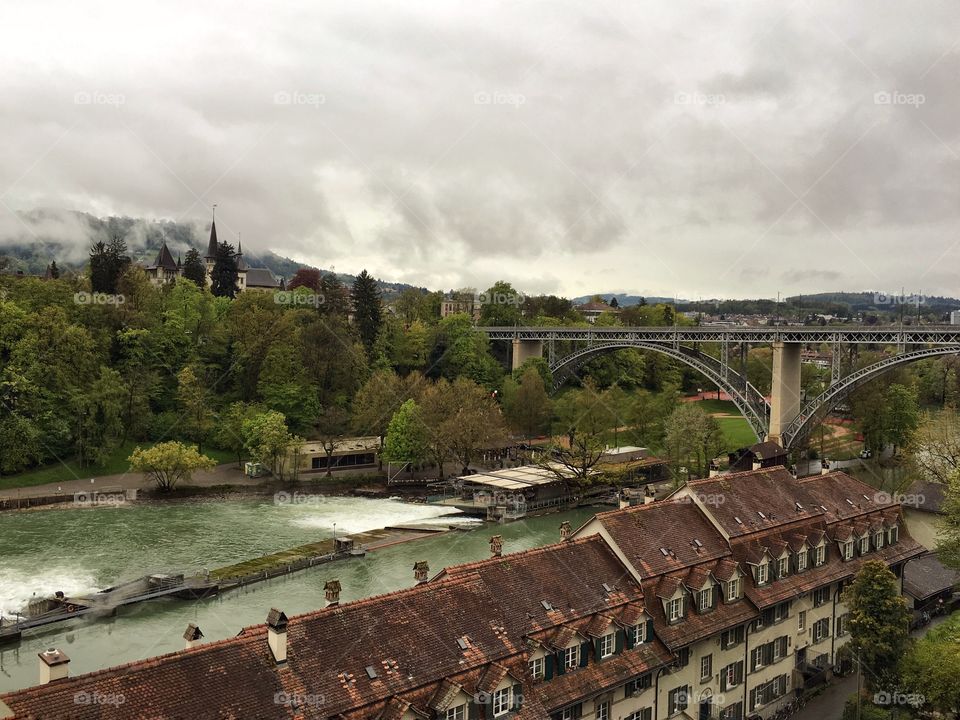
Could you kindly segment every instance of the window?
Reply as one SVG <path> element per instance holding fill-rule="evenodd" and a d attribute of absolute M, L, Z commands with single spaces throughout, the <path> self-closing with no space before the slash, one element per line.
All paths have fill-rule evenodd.
<path fill-rule="evenodd" d="M 816 643 L 829 636 L 829 618 L 825 618 L 813 624 L 813 642 Z"/>
<path fill-rule="evenodd" d="M 789 613 L 789 602 L 785 602 L 777 604 L 774 609 L 774 622 L 780 622 L 784 620 L 788 617 Z"/>
<path fill-rule="evenodd" d="M 721 672 L 720 680 L 721 684 L 721 691 L 725 691 L 741 684 L 743 680 L 743 661 L 739 660 L 726 666 Z"/>
<path fill-rule="evenodd" d="M 678 658 L 677 663 L 680 668 L 688 666 L 690 655 L 690 647 L 684 647 L 679 650 L 677 654 Z"/>
<path fill-rule="evenodd" d="M 615 650 L 615 634 L 611 633 L 600 638 L 600 658 L 606 658 L 612 656 Z"/>
<path fill-rule="evenodd" d="M 830 597 L 830 586 L 826 586 L 815 590 L 813 594 L 813 601 L 814 607 L 818 607 L 828 601 Z"/>
<path fill-rule="evenodd" d="M 836 621 L 836 636 L 839 637 L 844 635 L 848 632 L 847 627 L 849 623 L 849 614 L 845 614 L 838 617 Z"/>
<path fill-rule="evenodd" d="M 763 659 L 763 646 L 755 648 L 751 651 L 751 672 L 763 667 L 764 664 Z"/>
<path fill-rule="evenodd" d="M 786 577 L 789 573 L 789 557 L 781 557 L 778 562 L 778 577 Z"/>
<path fill-rule="evenodd" d="M 512 687 L 508 687 L 494 691 L 492 707 L 494 718 L 505 714 L 511 709 Z"/>
<path fill-rule="evenodd" d="M 743 702 L 738 702 L 724 708 L 721 712 L 720 715 L 721 720 L 742 720 L 743 716 Z"/>
<path fill-rule="evenodd" d="M 860 554 L 863 555 L 869 552 L 870 548 L 870 541 L 869 536 L 865 536 L 859 540 L 859 546 Z"/>
<path fill-rule="evenodd" d="M 765 683 L 757 687 L 750 692 L 749 705 L 751 711 L 769 703 L 785 694 L 787 690 L 787 675 L 780 675 Z"/>
<path fill-rule="evenodd" d="M 704 589 L 699 592 L 699 597 L 698 604 L 701 611 L 712 607 L 713 593 L 712 587 L 707 589 Z"/>
<path fill-rule="evenodd" d="M 841 553 L 844 560 L 848 560 L 852 559 L 854 552 L 854 546 L 853 541 L 848 541 L 841 544 Z"/>
<path fill-rule="evenodd" d="M 634 712 L 626 716 L 624 720 L 652 720 L 652 708 L 647 707 Z"/>
<path fill-rule="evenodd" d="M 824 564 L 825 560 L 825 553 L 826 549 L 824 545 L 820 545 L 814 549 L 814 566 L 819 566 Z"/>
<path fill-rule="evenodd" d="M 733 601 L 738 599 L 740 591 L 740 581 L 738 577 L 733 577 L 727 584 L 727 601 Z"/>
<path fill-rule="evenodd" d="M 645 640 L 645 623 L 642 622 L 629 629 L 632 634 L 632 641 L 634 645 L 642 644 Z"/>
<path fill-rule="evenodd" d="M 628 697 L 639 693 L 651 687 L 652 685 L 652 677 L 650 673 L 647 673 L 628 683 L 625 687 L 625 693 Z"/>
<path fill-rule="evenodd" d="M 669 622 L 675 622 L 682 618 L 682 612 L 683 598 L 676 598 L 669 601 L 668 606 L 668 616 Z"/>
<path fill-rule="evenodd" d="M 567 708 L 552 716 L 554 720 L 577 720 L 581 715 L 581 705 L 577 703 L 577 705 Z"/>
<path fill-rule="evenodd" d="M 773 641 L 773 662 L 776 662 L 786 656 L 787 652 L 787 636 L 782 636 Z"/>
<path fill-rule="evenodd" d="M 807 551 L 802 551 L 797 554 L 797 571 L 800 572 L 804 571 L 806 569 L 807 557 Z"/>
<path fill-rule="evenodd" d="M 610 710 L 610 704 L 608 701 L 604 701 L 597 704 L 595 714 L 596 720 L 609 720 Z"/>
<path fill-rule="evenodd" d="M 763 585 L 767 583 L 769 574 L 769 570 L 768 563 L 764 562 L 757 566 L 757 585 Z"/>
<path fill-rule="evenodd" d="M 701 681 L 708 681 L 712 676 L 712 653 L 701 658 L 700 675 Z"/>
<path fill-rule="evenodd" d="M 446 710 L 445 720 L 465 720 L 466 716 L 466 706 L 462 704 Z"/>
<path fill-rule="evenodd" d="M 887 544 L 895 544 L 898 540 L 898 527 L 899 526 L 895 525 L 888 530 L 888 540 Z"/>
<path fill-rule="evenodd" d="M 874 534 L 874 544 L 877 549 L 883 548 L 884 544 L 884 534 L 881 530 Z"/>
<path fill-rule="evenodd" d="M 798 631 L 801 632 L 805 631 L 806 627 L 806 611 L 800 611 L 798 614 Z"/>
<path fill-rule="evenodd" d="M 535 658 L 529 662 L 529 666 L 531 674 L 534 679 L 543 679 L 545 675 L 545 659 L 541 657 L 542 658 Z"/>
<path fill-rule="evenodd" d="M 687 686 L 682 686 L 670 691 L 668 698 L 668 717 L 676 714 L 686 709 L 688 702 L 689 690 Z"/>
<path fill-rule="evenodd" d="M 580 662 L 580 645 L 576 645 L 571 647 L 565 648 L 564 653 L 564 666 L 567 668 L 575 668 L 579 666 Z"/>
<path fill-rule="evenodd" d="M 728 631 L 724 631 L 721 635 L 721 649 L 725 650 L 744 641 L 744 626 L 741 626 Z"/>

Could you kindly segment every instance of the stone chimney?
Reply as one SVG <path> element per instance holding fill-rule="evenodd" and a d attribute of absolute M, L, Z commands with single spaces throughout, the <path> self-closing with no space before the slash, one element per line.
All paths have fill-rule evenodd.
<path fill-rule="evenodd" d="M 427 561 L 417 561 L 413 567 L 414 573 L 414 577 L 417 583 L 424 583 L 427 581 L 429 572 L 429 565 Z"/>
<path fill-rule="evenodd" d="M 490 536 L 490 549 L 492 557 L 500 557 L 502 553 L 503 540 L 501 535 Z"/>
<path fill-rule="evenodd" d="M 286 616 L 283 612 L 273 608 L 269 613 L 266 620 L 268 627 L 268 644 L 276 662 L 279 664 L 286 662 L 287 656 L 287 630 L 288 620 Z"/>
<path fill-rule="evenodd" d="M 830 465 L 828 459 L 824 458 L 821 462 L 821 475 L 829 474 L 830 470 Z"/>
<path fill-rule="evenodd" d="M 709 468 L 709 477 L 712 478 L 717 476 L 720 474 L 720 470 L 719 465 L 715 462 L 711 461 Z"/>
<path fill-rule="evenodd" d="M 335 579 L 336 580 L 327 581 L 324 586 L 325 596 L 329 606 L 335 606 L 339 604 L 339 598 L 341 590 L 341 586 L 340 581 Z"/>
<path fill-rule="evenodd" d="M 196 624 L 191 623 L 187 627 L 183 635 L 185 642 L 185 649 L 190 649 L 196 645 L 204 636 Z"/>
<path fill-rule="evenodd" d="M 70 661 L 69 657 L 59 649 L 51 648 L 38 654 L 40 661 L 40 684 L 45 684 L 68 677 L 68 665 Z"/>
<path fill-rule="evenodd" d="M 654 502 L 656 498 L 654 490 L 648 485 L 645 488 L 645 492 L 643 500 L 643 504 L 650 504 Z"/>
<path fill-rule="evenodd" d="M 752 470 L 756 471 L 762 468 L 762 463 L 761 459 L 755 457 L 752 463 Z"/>
<path fill-rule="evenodd" d="M 560 535 L 561 541 L 568 539 L 572 532 L 571 524 L 567 521 L 563 521 L 560 525 Z"/>

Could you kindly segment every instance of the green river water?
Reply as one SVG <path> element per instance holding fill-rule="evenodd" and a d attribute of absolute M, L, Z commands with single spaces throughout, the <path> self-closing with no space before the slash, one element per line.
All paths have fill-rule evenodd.
<path fill-rule="evenodd" d="M 7 615 L 25 606 L 32 596 L 47 596 L 60 589 L 68 595 L 88 592 L 154 572 L 190 572 L 210 569 L 332 536 L 334 522 L 339 535 L 406 523 L 430 523 L 444 526 L 459 517 L 448 508 L 382 499 L 330 497 L 299 504 L 275 504 L 271 498 L 127 505 L 118 507 L 57 509 L 0 514 L 0 611 Z M 581 509 L 493 527 L 476 521 L 476 529 L 424 538 L 374 551 L 362 558 L 350 558 L 201 601 L 164 599 L 121 608 L 116 617 L 96 620 L 83 619 L 25 632 L 20 644 L 0 645 L 0 693 L 38 682 L 38 652 L 53 646 L 63 649 L 71 659 L 70 674 L 77 674 L 183 648 L 182 633 L 189 622 L 197 623 L 208 641 L 234 636 L 244 626 L 262 623 L 270 607 L 278 607 L 291 616 L 325 606 L 323 584 L 334 577 L 342 582 L 341 602 L 412 586 L 414 561 L 428 560 L 432 576 L 442 567 L 489 557 L 488 537 L 495 532 L 503 535 L 505 553 L 558 541 L 560 521 L 569 520 L 575 527 L 595 511 Z"/>

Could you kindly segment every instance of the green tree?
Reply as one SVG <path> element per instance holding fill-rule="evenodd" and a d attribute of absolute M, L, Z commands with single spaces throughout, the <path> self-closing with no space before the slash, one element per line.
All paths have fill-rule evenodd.
<path fill-rule="evenodd" d="M 427 433 L 417 404 L 412 398 L 402 404 L 391 419 L 386 434 L 382 456 L 387 462 L 405 464 L 412 470 L 413 466 L 421 463 L 427 458 Z"/>
<path fill-rule="evenodd" d="M 381 370 L 372 374 L 358 391 L 354 399 L 352 425 L 354 432 L 363 435 L 377 435 L 382 449 L 391 419 L 404 401 L 409 398 L 408 386 L 393 370 Z"/>
<path fill-rule="evenodd" d="M 130 262 L 126 243 L 122 236 L 116 235 L 107 243 L 99 241 L 92 246 L 89 257 L 91 288 L 93 292 L 113 295 L 117 293 L 118 280 Z"/>
<path fill-rule="evenodd" d="M 517 384 L 511 377 L 505 381 L 503 391 L 503 413 L 510 427 L 519 432 L 526 438 L 532 438 L 548 430 L 553 412 L 553 404 L 547 393 L 542 376 L 534 366 L 528 366 Z"/>
<path fill-rule="evenodd" d="M 217 251 L 211 274 L 211 292 L 214 296 L 233 298 L 237 295 L 239 277 L 238 267 L 234 247 L 226 242 L 220 242 L 217 247 Z"/>
<path fill-rule="evenodd" d="M 182 276 L 191 281 L 201 288 L 206 288 L 206 268 L 201 258 L 198 250 L 191 248 L 186 253 L 182 267 Z"/>
<path fill-rule="evenodd" d="M 315 437 L 320 441 L 325 453 L 327 461 L 327 467 L 326 476 L 332 476 L 332 455 L 336 448 L 337 443 L 343 438 L 349 428 L 350 416 L 346 410 L 335 405 L 331 405 L 321 409 L 317 417 L 315 425 Z"/>
<path fill-rule="evenodd" d="M 354 319 L 361 341 L 369 356 L 372 351 L 381 327 L 382 321 L 382 302 L 379 289 L 375 279 L 364 270 L 356 277 L 353 284 L 351 296 L 354 309 Z"/>
<path fill-rule="evenodd" d="M 315 420 L 320 410 L 316 387 L 311 383 L 302 360 L 301 337 L 300 330 L 295 330 L 288 338 L 286 342 L 278 342 L 271 347 L 265 356 L 260 372 L 257 387 L 258 392 L 267 408 L 283 413 L 294 432 L 304 432 Z"/>
<path fill-rule="evenodd" d="M 123 431 L 122 419 L 126 392 L 119 373 L 107 367 L 101 367 L 99 376 L 90 386 L 75 393 L 71 399 L 70 406 L 75 425 L 74 438 L 74 445 L 80 465 L 85 466 L 103 462 L 119 444 Z"/>
<path fill-rule="evenodd" d="M 295 435 L 288 430 L 285 417 L 279 412 L 270 410 L 253 416 L 243 422 L 243 434 L 246 448 L 252 457 L 268 467 L 272 475 L 280 479 L 284 479 L 288 456 L 292 448 L 303 442 L 302 438 Z"/>
<path fill-rule="evenodd" d="M 887 440 L 893 444 L 894 454 L 902 447 L 910 442 L 920 422 L 920 412 L 915 391 L 901 384 L 892 384 L 887 389 L 884 395 L 884 411 L 883 416 L 884 434 Z"/>
<path fill-rule="evenodd" d="M 176 441 L 159 443 L 148 449 L 137 447 L 128 459 L 131 471 L 140 472 L 154 481 L 161 492 L 170 492 L 178 483 L 189 482 L 194 471 L 201 470 L 211 470 L 217 465 L 213 459 L 203 455 L 195 448 Z"/>
<path fill-rule="evenodd" d="M 706 477 L 710 461 L 722 450 L 723 436 L 716 419 L 707 413 L 696 403 L 681 403 L 667 418 L 665 424 L 665 444 L 674 468 L 675 472 L 682 472 L 681 468 L 686 468 L 688 473 L 700 477 Z"/>
<path fill-rule="evenodd" d="M 899 685 L 898 665 L 908 646 L 910 613 L 900 592 L 899 581 L 883 562 L 878 560 L 869 560 L 863 564 L 853 582 L 843 592 L 842 600 L 850 609 L 850 650 L 855 660 L 859 662 L 868 687 L 872 690 L 895 691 Z"/>
<path fill-rule="evenodd" d="M 960 619 L 960 613 L 954 613 L 947 621 L 930 630 L 910 647 L 901 664 L 903 684 L 910 694 L 923 699 L 922 710 L 938 712 L 945 717 L 956 717 L 960 711 Z"/>
<path fill-rule="evenodd" d="M 183 415 L 182 424 L 185 435 L 197 444 L 200 453 L 203 449 L 203 444 L 214 426 L 213 414 L 210 404 L 211 396 L 205 381 L 192 366 L 186 366 L 177 374 L 178 386 L 177 396 L 179 409 Z"/>
<path fill-rule="evenodd" d="M 497 387 L 503 372 L 501 367 L 489 352 L 489 341 L 486 335 L 475 330 L 470 319 L 466 314 L 452 315 L 442 319 L 435 328 L 433 344 L 427 363 L 428 375 L 433 378 L 443 377 L 450 380 L 460 377 L 466 377 L 490 389 Z"/>
<path fill-rule="evenodd" d="M 506 430 L 500 408 L 485 388 L 466 378 L 458 378 L 453 383 L 440 383 L 441 392 L 449 393 L 449 399 L 443 404 L 455 410 L 442 419 L 440 427 L 436 429 L 436 434 L 447 443 L 451 456 L 458 461 L 462 468 L 462 473 L 467 474 L 472 461 L 481 450 L 500 445 L 506 438 Z"/>
<path fill-rule="evenodd" d="M 479 294 L 477 300 L 481 306 L 479 324 L 486 326 L 513 326 L 519 324 L 523 299 L 522 295 L 516 291 L 510 283 L 505 281 L 498 281 L 485 292 Z"/>
<path fill-rule="evenodd" d="M 960 570 L 960 471 L 956 471 L 949 479 L 946 485 L 943 502 L 941 506 L 941 514 L 938 520 L 938 529 L 937 550 L 940 560 L 945 564 L 956 569 Z"/>
<path fill-rule="evenodd" d="M 583 388 L 567 392 L 558 399 L 555 405 L 557 419 L 555 429 L 564 436 L 566 442 L 554 442 L 546 453 L 536 460 L 539 466 L 548 470 L 564 482 L 569 493 L 575 497 L 581 496 L 584 489 L 597 479 L 596 467 L 599 463 L 606 447 L 605 435 L 618 421 L 617 410 L 606 403 L 608 399 L 588 381 Z"/>
<path fill-rule="evenodd" d="M 247 450 L 244 433 L 244 423 L 263 412 L 264 408 L 260 404 L 241 402 L 234 402 L 222 413 L 217 418 L 215 438 L 219 448 L 233 452 L 237 458 L 238 468 L 242 470 L 243 456 Z"/>

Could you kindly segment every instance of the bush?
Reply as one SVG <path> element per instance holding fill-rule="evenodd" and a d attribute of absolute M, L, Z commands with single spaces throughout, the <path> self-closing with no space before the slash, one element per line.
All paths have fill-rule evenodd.
<path fill-rule="evenodd" d="M 867 695 L 862 695 L 860 699 L 860 715 L 857 714 L 857 696 L 856 693 L 847 698 L 842 716 L 842 720 L 890 720 L 890 710 L 875 705 L 870 702 Z"/>

